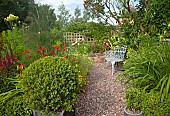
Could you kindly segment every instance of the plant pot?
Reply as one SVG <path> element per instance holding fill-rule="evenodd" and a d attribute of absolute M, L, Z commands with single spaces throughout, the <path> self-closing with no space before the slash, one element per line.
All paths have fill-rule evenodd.
<path fill-rule="evenodd" d="M 75 111 L 71 112 L 67 111 L 65 111 L 63 115 L 64 116 L 75 116 Z"/>
<path fill-rule="evenodd" d="M 143 112 L 141 111 L 133 113 L 128 111 L 126 106 L 124 109 L 124 116 L 144 116 Z"/>
<path fill-rule="evenodd" d="M 64 116 L 63 113 L 64 115 L 64 111 L 58 112 L 59 113 L 53 112 L 48 113 L 50 114 L 44 115 L 43 113 L 39 113 L 41 112 L 37 110 L 33 110 L 33 116 Z"/>

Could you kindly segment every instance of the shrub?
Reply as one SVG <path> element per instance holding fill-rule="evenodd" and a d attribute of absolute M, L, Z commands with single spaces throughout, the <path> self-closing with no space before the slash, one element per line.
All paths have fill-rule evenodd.
<path fill-rule="evenodd" d="M 160 93 L 156 91 L 151 91 L 153 92 L 148 93 L 139 89 L 140 88 L 128 88 L 126 92 L 126 104 L 128 109 L 135 110 L 133 109 L 138 110 L 142 110 L 144 113 L 144 115 L 149 116 L 169 116 L 170 114 L 170 97 L 165 97 L 163 101 L 161 98 L 161 94 Z"/>
<path fill-rule="evenodd" d="M 88 59 L 89 58 L 85 55 L 80 55 L 76 57 L 76 62 L 75 60 L 78 69 L 79 71 L 78 75 L 79 73 L 78 80 L 78 91 L 80 92 L 84 91 L 85 88 L 87 84 L 87 78 L 90 68 L 91 70 L 92 65 L 92 61 Z"/>
<path fill-rule="evenodd" d="M 126 105 L 128 109 L 132 111 L 136 111 L 141 110 L 142 95 L 142 93 L 139 89 L 135 88 L 128 88 L 126 91 L 126 96 L 125 97 L 126 101 Z"/>
<path fill-rule="evenodd" d="M 149 116 L 169 116 L 170 114 L 170 97 L 167 97 L 163 100 L 161 100 L 161 94 L 159 92 L 153 91 L 154 92 L 147 93 L 143 93 L 142 98 L 143 99 L 142 102 L 142 111 L 144 111 L 144 115 Z"/>
<path fill-rule="evenodd" d="M 78 75 L 78 71 L 76 67 L 70 63 L 68 59 L 62 57 L 58 57 L 48 56 L 44 58 L 41 58 L 33 63 L 23 71 L 23 78 L 21 82 L 23 86 L 24 97 L 24 101 L 25 107 L 27 107 L 31 109 L 38 110 L 44 112 L 54 111 L 57 112 L 62 110 L 69 111 L 73 110 L 74 105 L 77 100 L 77 91 L 78 81 L 77 79 Z"/>
<path fill-rule="evenodd" d="M 133 53 L 129 59 L 127 60 L 126 61 L 124 65 L 125 71 L 119 76 L 124 76 L 126 77 L 128 82 L 134 87 L 140 88 L 145 90 L 148 92 L 153 91 L 151 90 L 156 90 L 160 92 L 162 96 L 162 98 L 169 95 L 170 89 L 169 91 L 170 83 L 170 76 L 169 72 L 170 66 L 170 51 L 170 45 L 166 43 L 157 43 L 159 44 L 154 44 L 146 45 L 149 47 L 140 47 L 138 51 Z"/>

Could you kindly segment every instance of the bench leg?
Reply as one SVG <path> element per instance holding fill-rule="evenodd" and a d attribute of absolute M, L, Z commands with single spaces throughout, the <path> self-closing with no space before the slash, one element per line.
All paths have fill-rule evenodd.
<path fill-rule="evenodd" d="M 114 73 L 115 69 L 114 64 L 115 66 L 115 61 L 113 61 L 111 62 L 112 66 L 112 76 Z"/>

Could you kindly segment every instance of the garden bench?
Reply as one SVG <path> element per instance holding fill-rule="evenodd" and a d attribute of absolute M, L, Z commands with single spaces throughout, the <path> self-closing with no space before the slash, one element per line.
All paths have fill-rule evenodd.
<path fill-rule="evenodd" d="M 112 76 L 114 74 L 115 66 L 114 68 L 115 64 L 115 63 L 122 62 L 124 61 L 124 57 L 127 49 L 127 46 L 123 45 L 124 46 L 116 46 L 115 45 L 114 50 L 110 50 L 105 52 L 105 56 L 106 56 L 104 60 L 105 62 L 109 62 L 110 61 L 112 65 Z"/>

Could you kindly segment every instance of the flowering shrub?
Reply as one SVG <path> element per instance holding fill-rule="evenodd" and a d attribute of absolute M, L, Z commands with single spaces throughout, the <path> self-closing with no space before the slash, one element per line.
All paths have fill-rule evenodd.
<path fill-rule="evenodd" d="M 14 56 L 12 49 L 8 50 L 10 51 L 10 53 L 9 55 L 8 51 L 6 51 L 6 55 L 5 56 L 1 56 L 0 61 L 0 73 L 1 71 L 0 76 L 0 93 L 7 91 L 13 87 L 13 85 L 8 82 L 10 81 L 6 78 L 14 78 L 17 73 L 16 67 L 18 59 L 16 56 Z"/>
<path fill-rule="evenodd" d="M 33 50 L 32 48 L 26 49 L 22 52 L 24 52 L 23 56 L 23 60 L 21 62 L 25 64 L 26 67 L 33 62 L 39 59 L 40 58 L 48 56 L 58 56 L 63 57 L 72 61 L 72 60 L 76 60 L 76 58 L 74 57 L 75 56 L 70 54 L 68 48 L 67 50 L 67 46 L 64 42 L 59 46 L 60 45 L 55 45 L 50 49 L 49 50 L 45 47 L 43 46 L 39 46 L 38 45 L 37 50 Z"/>

